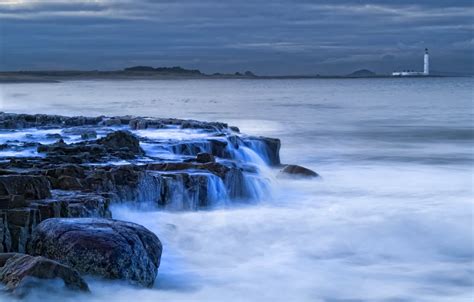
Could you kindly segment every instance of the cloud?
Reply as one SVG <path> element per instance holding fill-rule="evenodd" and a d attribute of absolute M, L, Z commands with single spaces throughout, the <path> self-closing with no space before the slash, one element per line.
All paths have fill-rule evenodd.
<path fill-rule="evenodd" d="M 165 0 L 98 0 L 92 1 L 66 0 L 0 0 L 0 49 L 3 58 L 0 69 L 27 69 L 31 66 L 62 66 L 66 68 L 121 68 L 132 62 L 157 63 L 165 65 L 189 63 L 191 68 L 199 68 L 209 72 L 254 69 L 260 73 L 312 73 L 315 69 L 322 73 L 344 73 L 356 65 L 370 64 L 384 72 L 391 68 L 388 64 L 377 66 L 372 64 L 385 55 L 392 55 L 405 62 L 395 63 L 410 64 L 424 47 L 437 50 L 444 57 L 433 58 L 441 69 L 467 70 L 472 67 L 472 58 L 466 52 L 472 51 L 473 9 L 471 2 L 462 0 L 456 2 L 429 0 L 411 1 L 353 0 L 315 1 L 303 0 L 248 1 L 190 0 L 177 1 Z M 449 64 L 449 56 L 458 55 L 459 65 Z"/>

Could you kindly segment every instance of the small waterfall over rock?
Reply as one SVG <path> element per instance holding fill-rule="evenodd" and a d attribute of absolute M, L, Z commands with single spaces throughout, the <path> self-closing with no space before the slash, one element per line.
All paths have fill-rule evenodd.
<path fill-rule="evenodd" d="M 106 118 L 77 118 L 34 116 L 6 116 L 10 121 L 21 120 L 21 126 L 38 127 L 47 127 L 49 132 L 41 132 L 34 130 L 24 130 L 18 135 L 27 139 L 20 146 L 37 146 L 36 166 L 49 165 L 77 164 L 81 172 L 63 176 L 61 172 L 54 174 L 53 187 L 100 193 L 114 202 L 127 203 L 140 207 L 156 207 L 172 210 L 194 210 L 228 206 L 235 202 L 257 202 L 268 197 L 271 193 L 272 174 L 270 167 L 279 165 L 279 140 L 270 138 L 249 136 L 240 133 L 238 129 L 222 123 L 210 123 L 186 120 L 126 117 Z M 22 132 L 39 134 L 27 136 Z M 49 138 L 45 136 L 53 133 L 55 137 Z"/>
<path fill-rule="evenodd" d="M 141 205 L 157 206 L 170 210 L 194 210 L 226 206 L 230 205 L 234 202 L 257 202 L 271 196 L 272 175 L 270 166 L 279 165 L 279 141 L 274 139 L 245 136 L 226 131 L 212 132 L 205 132 L 209 137 L 203 137 L 202 131 L 195 134 L 187 128 L 185 135 L 175 128 L 171 128 L 174 135 L 180 139 L 174 140 L 166 135 L 166 129 L 159 129 L 159 135 L 154 134 L 152 130 L 147 130 L 143 146 L 147 155 L 157 160 L 167 161 L 172 160 L 176 162 L 175 166 L 160 167 L 166 171 L 145 171 L 140 178 L 135 200 Z M 194 163 L 195 157 L 201 153 L 212 154 L 216 159 L 218 166 L 225 171 L 217 173 L 205 167 L 205 163 Z"/>
<path fill-rule="evenodd" d="M 239 129 L 222 123 L 174 119 L 157 119 L 126 116 L 118 117 L 74 117 L 0 113 L 0 163 L 1 176 L 0 194 L 0 251 L 25 251 L 35 225 L 44 220 L 61 217 L 111 217 L 110 204 L 119 203 L 145 210 L 192 211 L 228 207 L 234 204 L 253 203 L 269 198 L 272 192 L 272 166 L 279 166 L 280 140 L 269 138 L 248 136 L 240 133 Z"/>

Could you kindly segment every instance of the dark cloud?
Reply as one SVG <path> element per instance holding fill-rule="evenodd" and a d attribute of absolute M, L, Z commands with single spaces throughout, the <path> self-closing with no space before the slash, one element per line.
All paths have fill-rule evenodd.
<path fill-rule="evenodd" d="M 358 1 L 354 0 L 318 1 L 291 0 L 283 1 L 233 1 L 207 0 L 163 1 L 141 0 L 101 0 L 91 1 L 69 0 L 0 0 L 0 46 L 2 70 L 63 68 L 68 69 L 116 69 L 135 64 L 160 65 L 180 65 L 190 68 L 198 68 L 208 72 L 254 70 L 260 74 L 330 74 L 347 73 L 359 68 L 370 68 L 380 72 L 388 72 L 394 69 L 420 69 L 423 49 L 429 47 L 432 54 L 432 69 L 442 71 L 472 72 L 474 41 L 472 35 L 474 10 L 471 1 L 445 1 L 441 0 L 417 1 Z"/>

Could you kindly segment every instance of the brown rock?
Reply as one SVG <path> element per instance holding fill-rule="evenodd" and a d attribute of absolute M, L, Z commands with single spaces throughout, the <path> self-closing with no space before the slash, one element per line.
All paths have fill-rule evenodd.
<path fill-rule="evenodd" d="M 59 177 L 56 184 L 58 189 L 67 190 L 79 190 L 83 189 L 83 186 L 79 179 L 78 179 L 74 177 L 64 175 Z"/>
<path fill-rule="evenodd" d="M 315 172 L 307 168 L 297 165 L 286 165 L 280 172 L 285 174 L 297 176 L 308 177 L 319 177 L 319 175 Z"/>
<path fill-rule="evenodd" d="M 132 223 L 109 219 L 85 218 L 71 218 L 65 219 L 54 218 L 43 221 L 35 230 L 32 239 L 30 252 L 34 255 L 42 255 L 69 265 L 84 273 L 100 276 L 111 279 L 124 279 L 138 285 L 149 287 L 153 285 L 159 267 L 162 250 L 162 245 L 157 236 L 142 226 Z"/>
<path fill-rule="evenodd" d="M 0 195 L 23 195 L 27 199 L 40 199 L 49 198 L 51 195 L 50 190 L 50 186 L 49 182 L 47 178 L 43 176 L 19 175 L 0 175 Z"/>
<path fill-rule="evenodd" d="M 14 253 L 0 255 L 0 282 L 4 283 L 6 290 L 17 296 L 21 297 L 27 294 L 31 286 L 35 284 L 35 278 L 42 279 L 52 279 L 59 278 L 63 280 L 66 287 L 73 290 L 85 291 L 89 291 L 88 285 L 76 270 L 52 260 L 40 256 L 36 257 L 24 254 Z"/>
<path fill-rule="evenodd" d="M 209 153 L 198 153 L 196 157 L 196 161 L 200 163 L 210 163 L 215 162 L 215 159 L 213 155 Z"/>

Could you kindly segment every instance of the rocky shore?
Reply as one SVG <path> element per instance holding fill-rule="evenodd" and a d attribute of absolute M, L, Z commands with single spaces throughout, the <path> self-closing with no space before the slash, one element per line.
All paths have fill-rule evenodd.
<path fill-rule="evenodd" d="M 120 203 L 139 208 L 160 208 L 171 211 L 207 209 L 237 203 L 258 201 L 269 194 L 269 177 L 261 168 L 280 168 L 283 173 L 308 177 L 318 177 L 315 172 L 299 166 L 282 166 L 279 157 L 280 143 L 278 139 L 244 135 L 236 128 L 223 123 L 189 120 L 148 118 L 127 116 L 113 117 L 69 117 L 53 115 L 0 113 L 0 280 L 7 291 L 22 296 L 31 280 L 61 278 L 68 288 L 88 291 L 88 286 L 80 275 L 93 275 L 111 279 L 124 279 L 136 285 L 148 287 L 153 285 L 160 263 L 162 244 L 156 235 L 139 225 L 112 219 L 110 204 Z"/>

